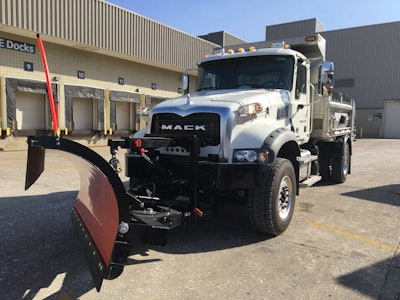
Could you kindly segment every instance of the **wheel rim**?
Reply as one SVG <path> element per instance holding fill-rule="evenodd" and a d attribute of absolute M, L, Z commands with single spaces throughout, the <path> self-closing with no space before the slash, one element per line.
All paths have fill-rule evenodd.
<path fill-rule="evenodd" d="M 346 146 L 344 150 L 344 154 L 343 169 L 343 175 L 347 175 L 348 171 L 349 161 L 349 150 L 347 146 Z"/>
<path fill-rule="evenodd" d="M 279 216 L 281 219 L 285 219 L 289 214 L 291 208 L 292 200 L 292 182 L 289 176 L 286 176 L 282 178 L 279 189 L 278 200 L 278 206 Z"/>

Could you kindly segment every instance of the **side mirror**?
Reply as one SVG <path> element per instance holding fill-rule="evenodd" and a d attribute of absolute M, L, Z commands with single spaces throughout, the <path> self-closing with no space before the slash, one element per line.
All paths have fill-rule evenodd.
<path fill-rule="evenodd" d="M 189 74 L 185 73 L 184 72 L 182 80 L 183 79 L 182 87 L 183 95 L 187 95 L 189 92 Z"/>
<path fill-rule="evenodd" d="M 320 92 L 323 96 L 327 96 L 332 94 L 334 86 L 334 64 L 331 62 L 324 62 L 321 64 L 320 71 Z"/>

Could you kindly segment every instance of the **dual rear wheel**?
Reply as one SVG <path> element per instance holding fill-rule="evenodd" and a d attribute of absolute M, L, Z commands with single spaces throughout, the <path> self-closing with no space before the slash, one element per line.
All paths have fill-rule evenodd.
<path fill-rule="evenodd" d="M 331 158 L 323 157 L 319 158 L 319 163 L 320 173 L 324 181 L 331 181 L 335 183 L 341 183 L 345 182 L 349 173 L 350 163 L 350 159 L 351 159 L 349 147 L 348 143 L 344 143 L 343 154 L 341 157 Z"/>

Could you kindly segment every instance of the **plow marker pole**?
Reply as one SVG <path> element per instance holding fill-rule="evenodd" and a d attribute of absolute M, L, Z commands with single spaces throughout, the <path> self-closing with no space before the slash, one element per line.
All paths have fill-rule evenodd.
<path fill-rule="evenodd" d="M 37 34 L 37 38 L 39 47 L 41 54 L 43 64 L 46 77 L 47 89 L 52 120 L 54 134 L 59 137 L 58 118 L 56 112 L 51 84 L 49 76 L 47 61 L 42 41 L 40 34 Z"/>

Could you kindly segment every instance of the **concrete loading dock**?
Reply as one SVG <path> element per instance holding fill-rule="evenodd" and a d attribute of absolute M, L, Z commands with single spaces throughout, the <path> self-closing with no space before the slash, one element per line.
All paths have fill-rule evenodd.
<path fill-rule="evenodd" d="M 46 171 L 35 185 L 27 192 L 23 191 L 25 171 L 26 151 L 0 152 L 0 225 L 0 249 L 1 253 L 0 288 L 5 299 L 22 298 L 42 299 L 54 295 L 63 296 L 67 299 L 172 299 L 345 299 L 400 299 L 400 222 L 398 217 L 400 212 L 400 162 L 400 140 L 359 140 L 354 144 L 353 171 L 346 182 L 340 185 L 319 185 L 306 189 L 301 189 L 292 223 L 287 231 L 279 237 L 271 239 L 253 232 L 247 224 L 245 214 L 237 207 L 229 207 L 222 211 L 219 217 L 206 216 L 207 220 L 172 232 L 168 248 L 153 248 L 144 257 L 138 254 L 131 256 L 131 266 L 127 266 L 123 274 L 117 280 L 105 281 L 100 295 L 95 291 L 69 217 L 79 184 L 79 180 L 73 166 L 61 156 L 48 156 Z M 108 147 L 93 148 L 108 159 Z"/>

